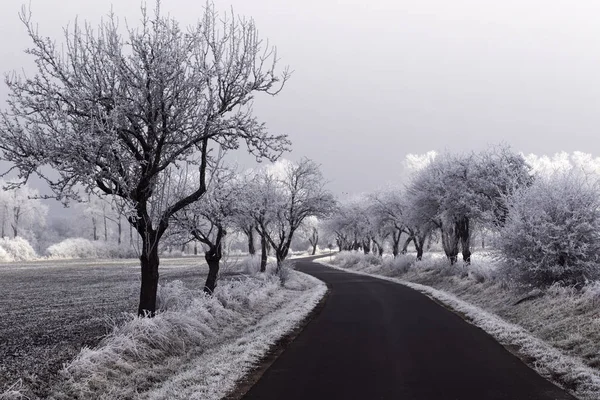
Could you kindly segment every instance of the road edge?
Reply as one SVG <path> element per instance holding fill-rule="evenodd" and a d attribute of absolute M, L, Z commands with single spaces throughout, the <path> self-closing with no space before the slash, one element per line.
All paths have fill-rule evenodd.
<path fill-rule="evenodd" d="M 251 371 L 236 383 L 236 387 L 222 398 L 222 400 L 241 400 L 245 395 L 260 379 L 268 369 L 316 316 L 320 314 L 330 294 L 331 287 L 324 282 L 318 279 L 313 276 L 300 271 L 295 272 L 309 276 L 321 282 L 326 285 L 327 289 L 319 301 L 306 317 L 298 323 L 296 327 L 276 341 L 262 358 L 256 364 Z M 313 259 L 307 260 L 301 261 L 314 261 Z"/>
<path fill-rule="evenodd" d="M 514 355 L 544 378 L 581 400 L 594 400 L 600 398 L 600 373 L 589 367 L 574 357 L 564 354 L 558 349 L 534 336 L 521 326 L 505 321 L 499 316 L 467 302 L 451 294 L 429 286 L 375 274 L 347 269 L 331 264 L 323 260 L 314 260 L 316 262 L 333 269 L 374 278 L 405 286 L 426 296 L 436 303 L 459 316 L 468 323 L 482 330 L 491 336 L 508 351 Z M 568 374 L 576 375 L 587 381 L 576 387 L 565 385 L 557 378 Z"/>

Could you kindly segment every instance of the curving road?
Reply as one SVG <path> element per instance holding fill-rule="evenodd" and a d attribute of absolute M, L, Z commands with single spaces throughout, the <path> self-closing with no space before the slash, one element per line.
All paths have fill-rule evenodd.
<path fill-rule="evenodd" d="M 576 399 L 541 377 L 487 334 L 418 292 L 403 286 L 386 281 L 336 270 L 308 261 L 297 261 L 297 268 L 326 282 L 331 290 L 324 307 L 267 370 L 262 377 L 245 395 L 246 400 L 344 399 L 457 400 L 494 400 L 498 399 L 523 400 Z"/>

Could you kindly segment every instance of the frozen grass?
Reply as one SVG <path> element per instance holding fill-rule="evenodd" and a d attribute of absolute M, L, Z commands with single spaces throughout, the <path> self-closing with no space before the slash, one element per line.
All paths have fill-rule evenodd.
<path fill-rule="evenodd" d="M 279 299 L 274 298 L 255 300 L 255 310 L 249 314 L 257 314 L 245 322 L 235 325 L 243 331 L 234 338 L 191 359 L 188 365 L 141 397 L 154 400 L 171 399 L 191 399 L 214 400 L 219 399 L 235 388 L 235 382 L 243 378 L 277 341 L 297 326 L 314 308 L 326 292 L 326 286 L 315 278 L 289 270 L 289 274 Z M 259 303 L 267 306 L 260 312 L 258 311 Z"/>
<path fill-rule="evenodd" d="M 51 385 L 56 381 L 62 365 L 76 356 L 83 346 L 95 347 L 103 336 L 109 332 L 112 324 L 126 319 L 125 312 L 134 312 L 137 308 L 137 298 L 139 294 L 139 260 L 82 261 L 78 260 L 59 261 L 45 260 L 41 261 L 0 265 L 0 307 L 3 311 L 0 326 L 0 395 L 17 383 L 12 390 L 19 392 L 31 399 L 47 398 Z M 161 259 L 161 285 L 173 280 L 181 280 L 190 288 L 201 286 L 207 270 L 203 258 Z"/>
<path fill-rule="evenodd" d="M 524 359 L 542 375 L 558 383 L 582 399 L 599 399 L 600 393 L 600 283 L 590 283 L 581 290 L 555 285 L 541 293 L 532 292 L 531 288 L 520 286 L 503 279 L 502 267 L 491 253 L 475 253 L 470 267 L 460 263 L 451 267 L 441 254 L 428 254 L 422 262 L 415 262 L 414 254 L 400 256 L 395 260 L 390 257 L 378 260 L 358 253 L 342 253 L 333 260 L 336 267 L 362 274 L 374 275 L 406 285 L 422 292 L 466 316 L 469 321 L 488 332 L 504 345 L 516 350 Z M 523 302 L 530 294 L 537 294 Z"/>
<path fill-rule="evenodd" d="M 109 243 L 101 241 L 93 241 L 83 238 L 69 238 L 50 246 L 46 251 L 49 258 L 54 259 L 69 259 L 78 258 L 99 259 L 122 258 L 133 258 L 137 256 L 135 249 L 128 245 L 120 245 L 113 243 Z"/>
<path fill-rule="evenodd" d="M 85 276 L 96 278 L 100 270 L 112 278 L 108 284 L 114 290 L 83 290 L 95 299 L 83 303 L 102 302 L 103 296 L 121 307 L 120 317 L 106 337 L 82 342 L 76 333 L 54 341 L 52 322 L 31 320 L 25 317 L 14 325 L 19 332 L 24 322 L 38 326 L 39 333 L 50 336 L 50 348 L 41 353 L 24 338 L 14 337 L 13 344 L 22 346 L 24 358 L 31 361 L 25 367 L 36 369 L 35 360 L 53 360 L 53 372 L 48 366 L 32 373 L 19 368 L 3 379 L 5 387 L 0 390 L 0 399 L 33 398 L 71 399 L 184 398 L 220 398 L 235 387 L 235 382 L 244 376 L 280 337 L 295 327 L 314 307 L 326 291 L 325 284 L 285 267 L 285 283 L 275 274 L 223 274 L 213 297 L 206 297 L 201 290 L 198 264 L 193 269 L 164 264 L 162 276 L 180 276 L 183 280 L 162 280 L 159 295 L 159 314 L 151 320 L 121 313 L 135 302 L 135 294 L 120 292 L 120 282 L 128 281 L 127 277 L 138 269 L 101 265 L 95 270 L 89 266 L 73 270 L 69 267 L 60 271 L 67 276 L 79 271 L 79 279 L 71 279 L 85 286 Z M 91 316 L 79 307 L 77 312 L 67 315 L 57 313 L 55 322 L 88 333 L 93 330 L 84 321 Z M 24 279 L 22 272 L 57 272 L 57 269 L 39 269 L 25 268 L 13 280 Z M 126 291 L 137 289 L 137 281 L 130 280 Z M 79 303 L 72 292 L 65 297 Z M 14 336 L 16 332 L 3 332 L 6 338 Z M 72 360 L 61 370 L 60 365 L 68 359 Z M 58 347 L 64 354 L 53 352 Z"/>

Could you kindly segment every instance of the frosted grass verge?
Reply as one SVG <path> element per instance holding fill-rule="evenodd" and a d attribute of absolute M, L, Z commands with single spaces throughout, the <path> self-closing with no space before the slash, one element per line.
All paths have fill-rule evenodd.
<path fill-rule="evenodd" d="M 236 388 L 236 383 L 252 370 L 256 364 L 263 358 L 275 343 L 299 325 L 316 306 L 326 293 L 327 289 L 325 284 L 319 280 L 311 276 L 292 271 L 288 281 L 294 285 L 307 285 L 311 288 L 304 291 L 302 295 L 292 298 L 289 303 L 264 317 L 255 324 L 245 329 L 239 338 L 206 352 L 191 362 L 189 366 L 176 375 L 164 382 L 157 388 L 141 398 L 153 400 L 170 399 L 189 399 L 216 400 L 222 398 Z"/>
<path fill-rule="evenodd" d="M 527 363 L 542 376 L 560 385 L 582 400 L 595 400 L 600 398 L 600 373 L 576 358 L 563 353 L 519 326 L 505 321 L 496 315 L 482 309 L 443 291 L 428 286 L 399 279 L 362 271 L 353 270 L 333 265 L 319 258 L 316 262 L 335 269 L 360 275 L 364 275 L 404 285 L 420 292 L 444 304 L 455 311 L 465 316 L 469 322 L 485 331 L 496 339 L 501 344 L 515 349 L 517 353 L 529 359 Z"/>
<path fill-rule="evenodd" d="M 173 281 L 161 287 L 159 293 L 159 312 L 154 319 L 141 318 L 131 315 L 128 321 L 114 328 L 96 348 L 83 348 L 75 359 L 63 368 L 60 378 L 47 398 L 54 399 L 95 399 L 154 398 L 174 398 L 172 392 L 176 393 L 184 389 L 177 384 L 187 371 L 194 370 L 193 391 L 188 387 L 184 398 L 194 398 L 194 392 L 202 393 L 199 398 L 220 398 L 235 387 L 234 382 L 241 378 L 268 351 L 270 346 L 301 322 L 310 312 L 326 292 L 326 286 L 316 279 L 289 269 L 285 283 L 279 276 L 268 273 L 221 279 L 213 297 L 203 295 L 201 289 L 189 290 L 179 281 Z M 0 395 L 0 399 L 19 398 L 20 393 L 27 393 L 27 388 L 15 387 Z"/>

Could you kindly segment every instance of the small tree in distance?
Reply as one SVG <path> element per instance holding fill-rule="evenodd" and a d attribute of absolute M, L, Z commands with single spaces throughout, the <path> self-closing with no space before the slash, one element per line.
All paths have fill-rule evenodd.
<path fill-rule="evenodd" d="M 236 148 L 244 140 L 254 156 L 275 159 L 290 145 L 286 137 L 270 135 L 263 124 L 252 115 L 250 103 L 255 93 L 277 94 L 289 76 L 287 70 L 277 74 L 277 57 L 275 48 L 264 48 L 253 21 L 231 16 L 218 16 L 212 4 L 208 2 L 202 20 L 184 31 L 173 18 L 162 17 L 158 1 L 152 18 L 142 6 L 141 27 L 121 30 L 113 13 L 95 31 L 88 25 L 82 27 L 77 24 L 65 33 L 65 50 L 38 33 L 25 8 L 20 16 L 34 45 L 26 52 L 34 57 L 38 69 L 34 77 L 11 75 L 5 80 L 9 91 L 8 108 L 0 112 L 0 149 L 5 160 L 13 163 L 23 183 L 35 173 L 48 182 L 56 197 L 61 200 L 78 199 L 81 188 L 118 197 L 128 211 L 128 221 L 138 232 L 142 240 L 139 314 L 152 316 L 155 312 L 159 262 L 158 245 L 173 215 L 199 199 L 206 191 L 206 171 L 212 156 L 211 149 L 217 144 L 226 150 Z M 167 200 L 162 198 L 160 185 L 171 167 L 192 166 L 198 170 L 198 179 L 184 196 Z M 49 166 L 58 172 L 58 179 L 46 172 L 43 166 Z"/>
<path fill-rule="evenodd" d="M 311 216 L 319 218 L 327 216 L 332 212 L 335 206 L 335 201 L 332 195 L 325 188 L 325 182 L 318 164 L 309 159 L 305 158 L 297 163 L 282 163 L 282 171 L 272 171 L 264 170 L 256 176 L 255 192 L 249 206 L 256 211 L 253 212 L 259 234 L 266 239 L 275 251 L 278 269 L 287 256 L 295 233 L 306 219 Z"/>

